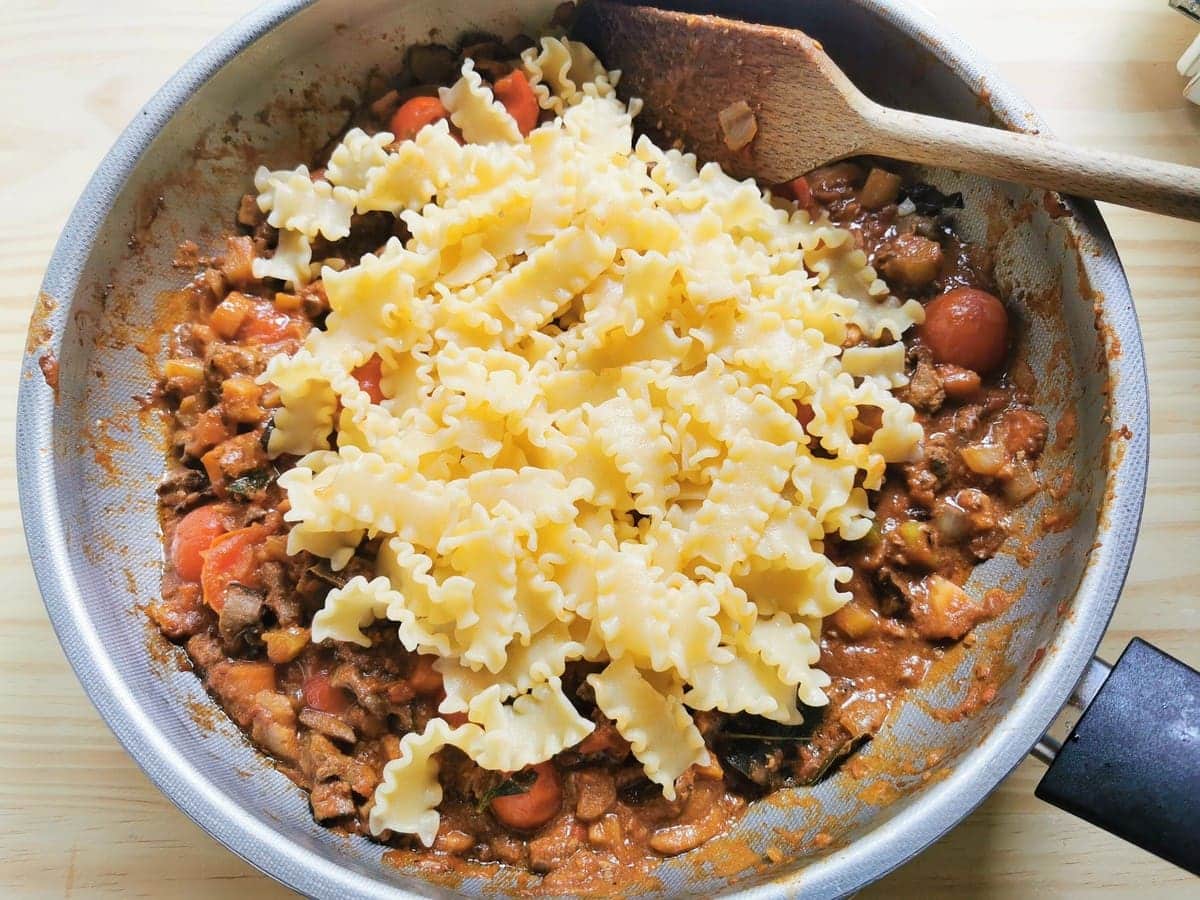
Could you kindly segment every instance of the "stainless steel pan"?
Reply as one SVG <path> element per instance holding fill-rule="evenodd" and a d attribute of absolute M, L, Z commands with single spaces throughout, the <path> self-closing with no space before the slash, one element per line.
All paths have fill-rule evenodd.
<path fill-rule="evenodd" d="M 481 879 L 443 886 L 381 863 L 381 848 L 361 839 L 346 840 L 313 824 L 303 794 L 263 761 L 214 707 L 174 649 L 148 627 L 139 608 L 157 592 L 161 554 L 153 490 L 163 462 L 162 428 L 134 400 L 151 386 L 156 294 L 180 282 L 169 261 L 179 240 L 213 241 L 227 223 L 258 162 L 293 165 L 342 128 L 338 100 L 359 95 L 371 69 L 394 70 L 405 44 L 469 30 L 532 31 L 549 17 L 555 0 L 358 2 L 288 0 L 269 4 L 229 29 L 188 63 L 141 111 L 107 156 L 75 208 L 50 263 L 31 329 L 19 400 L 18 450 L 21 504 L 39 585 L 63 647 L 87 692 L 125 747 L 170 798 L 217 839 L 271 876 L 317 896 L 447 896 L 480 891 Z M 956 651 L 864 752 L 868 774 L 857 781 L 844 771 L 816 788 L 755 805 L 733 835 L 660 867 L 661 893 L 837 896 L 876 879 L 921 850 L 968 814 L 1041 738 L 1087 667 L 1117 601 L 1133 548 L 1145 486 L 1148 430 L 1147 386 L 1137 322 L 1120 262 L 1094 206 L 1072 203 L 1069 216 L 1051 217 L 1040 192 L 933 171 L 934 182 L 967 195 L 961 229 L 995 248 L 998 278 L 1020 314 L 1021 356 L 1038 376 L 1038 404 L 1063 437 L 1048 454 L 1043 472 L 1061 491 L 1026 513 L 1024 553 L 1002 555 L 976 571 L 973 589 L 1002 586 L 1019 597 L 1001 620 L 981 626 L 976 648 Z M 1035 113 L 953 36 L 908 3 L 872 0 L 812 0 L 803 4 L 743 3 L 740 11 L 811 31 L 869 94 L 897 106 L 1027 130 L 1042 127 Z M 936 715 L 961 704 L 980 661 L 1004 676 L 996 698 L 970 717 Z M 42 375 L 51 359 L 61 365 L 56 391 Z M 784 861 L 766 867 L 761 862 L 770 847 L 783 852 Z"/>

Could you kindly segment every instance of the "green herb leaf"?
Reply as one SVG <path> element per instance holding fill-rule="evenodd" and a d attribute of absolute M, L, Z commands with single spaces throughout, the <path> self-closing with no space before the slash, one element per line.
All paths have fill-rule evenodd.
<path fill-rule="evenodd" d="M 225 488 L 229 493 L 243 497 L 249 497 L 264 489 L 275 477 L 273 473 L 259 470 L 242 476 L 229 483 Z"/>
<path fill-rule="evenodd" d="M 926 183 L 916 183 L 901 189 L 900 198 L 910 200 L 914 205 L 918 214 L 929 216 L 935 216 L 946 209 L 962 209 L 964 204 L 961 192 L 946 195 L 933 186 Z"/>
<path fill-rule="evenodd" d="M 744 740 L 799 744 L 806 744 L 811 743 L 811 738 L 804 735 L 772 735 L 737 732 L 723 732 L 717 735 L 717 740 Z"/>
<path fill-rule="evenodd" d="M 528 792 L 537 780 L 537 772 L 532 769 L 528 769 L 517 773 L 499 783 L 484 794 L 479 801 L 476 808 L 478 812 L 483 812 L 488 808 L 494 799 L 498 797 L 520 795 Z"/>
<path fill-rule="evenodd" d="M 772 759 L 781 753 L 790 755 L 791 748 L 811 743 L 812 732 L 821 715 L 815 711 L 813 715 L 806 713 L 804 723 L 798 726 L 789 726 L 757 716 L 742 714 L 732 717 L 724 723 L 724 729 L 712 736 L 712 748 L 725 766 L 738 772 L 751 782 L 763 786 L 767 786 Z"/>
<path fill-rule="evenodd" d="M 308 568 L 307 573 L 320 580 L 336 588 L 344 588 L 348 579 L 339 573 L 334 573 L 327 563 L 323 561 L 322 562 Z"/>

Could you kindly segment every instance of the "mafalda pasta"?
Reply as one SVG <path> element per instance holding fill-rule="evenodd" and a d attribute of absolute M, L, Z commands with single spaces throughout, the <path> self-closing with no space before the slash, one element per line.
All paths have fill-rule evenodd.
<path fill-rule="evenodd" d="M 455 746 L 485 769 L 509 772 L 541 762 L 581 742 L 594 728 L 564 695 L 559 678 L 575 659 L 604 665 L 588 679 L 598 704 L 669 799 L 682 772 L 709 757 L 691 711 L 746 712 L 787 725 L 801 722 L 800 705 L 821 706 L 830 678 L 817 667 L 821 620 L 847 603 L 850 572 L 823 554 L 825 537 L 860 540 L 873 523 L 867 491 L 880 489 L 887 465 L 913 458 L 923 434 L 912 409 L 891 392 L 907 383 L 901 336 L 923 317 L 921 304 L 892 297 L 848 232 L 692 157 L 633 136 L 637 101 L 625 106 L 614 94 L 616 80 L 582 44 L 547 38 L 521 58 L 540 107 L 555 114 L 525 137 L 468 59 L 457 82 L 439 93 L 463 144 L 443 119 L 397 145 L 390 134 L 348 133 L 316 183 L 305 169 L 257 172 L 258 203 L 280 235 L 274 258 L 255 260 L 255 275 L 302 283 L 320 272 L 332 312 L 296 353 L 274 357 L 260 380 L 280 393 L 268 450 L 302 457 L 279 480 L 288 498 L 288 552 L 308 551 L 344 568 L 364 540 L 379 540 L 374 574 L 333 589 L 312 622 L 312 639 L 371 644 L 363 629 L 380 618 L 393 622 L 405 649 L 434 655 L 446 689 L 440 717 L 400 741 L 401 754 L 387 764 L 370 813 L 371 831 L 412 833 L 431 845 L 439 825 L 438 750 Z M 410 234 L 340 271 L 312 264 L 313 239 L 345 237 L 355 212 L 397 215 Z M 373 398 L 353 374 L 368 363 L 380 368 L 382 399 Z M 875 345 L 842 350 L 851 326 Z M 854 429 L 867 408 L 878 428 Z"/>

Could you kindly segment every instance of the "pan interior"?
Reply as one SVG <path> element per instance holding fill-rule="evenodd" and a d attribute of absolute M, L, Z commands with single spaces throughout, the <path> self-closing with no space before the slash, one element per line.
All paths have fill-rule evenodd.
<path fill-rule="evenodd" d="M 364 840 L 341 838 L 313 824 L 304 795 L 252 751 L 181 664 L 183 654 L 158 637 L 139 609 L 157 595 L 161 556 L 154 488 L 164 460 L 161 422 L 134 401 L 152 388 L 150 358 L 162 348 L 152 323 L 163 311 L 155 297 L 187 276 L 170 266 L 176 245 L 187 238 L 214 247 L 259 164 L 288 167 L 305 160 L 344 126 L 344 100 L 359 98 L 371 71 L 394 71 L 407 44 L 466 32 L 531 33 L 550 17 L 554 2 L 465 0 L 453 5 L 372 1 L 350 5 L 322 1 L 301 9 L 223 67 L 166 122 L 124 182 L 93 184 L 90 204 L 98 235 L 72 270 L 61 250 L 48 277 L 50 333 L 25 361 L 35 375 L 38 353 L 53 350 L 61 363 L 59 402 L 35 398 L 53 418 L 48 432 L 23 431 L 24 455 L 40 457 L 22 477 L 41 497 L 43 536 L 61 542 L 51 563 L 43 540 L 30 536 L 44 591 L 49 567 L 57 567 L 61 605 L 47 597 L 69 655 L 88 654 L 105 682 L 88 685 L 106 715 L 119 706 L 132 725 L 121 736 L 177 803 L 200 797 L 238 813 L 216 835 L 299 888 L 316 889 L 317 860 L 346 876 L 341 884 L 368 895 L 395 886 L 422 895 L 478 894 L 485 881 L 475 877 L 438 887 L 410 871 L 380 864 L 381 848 Z M 854 778 L 846 768 L 816 788 L 784 793 L 755 805 L 734 833 L 660 867 L 650 894 L 705 896 L 775 883 L 796 873 L 816 894 L 839 893 L 899 862 L 903 855 L 857 856 L 910 820 L 932 793 L 954 785 L 956 773 L 970 770 L 974 794 L 959 805 L 968 810 L 1015 760 L 996 753 L 995 741 L 1043 661 L 1053 658 L 1079 602 L 1075 599 L 1111 495 L 1112 434 L 1122 423 L 1108 420 L 1116 364 L 1097 321 L 1096 304 L 1128 300 L 1118 273 L 1106 299 L 1094 286 L 1116 262 L 1105 242 L 1070 217 L 1051 218 L 1039 192 L 934 170 L 926 176 L 943 190 L 964 192 L 961 233 L 994 248 L 997 279 L 1019 318 L 1019 354 L 1037 376 L 1037 405 L 1053 426 L 1042 476 L 1055 489 L 1021 514 L 1024 543 L 976 570 L 971 590 L 1008 589 L 1017 599 L 1000 619 L 980 627 L 974 648 L 957 648 L 864 752 Z M 870 95 L 897 106 L 987 123 L 993 113 L 963 78 L 911 34 L 912 20 L 879 11 L 874 3 L 815 0 L 805 4 L 723 4 L 726 10 L 807 29 Z M 953 716 L 985 666 L 999 682 L 997 697 L 972 716 Z M 280 850 L 273 861 L 246 848 L 245 832 L 255 832 Z M 910 852 L 950 823 L 936 823 Z M 497 874 L 489 891 L 508 884 Z"/>

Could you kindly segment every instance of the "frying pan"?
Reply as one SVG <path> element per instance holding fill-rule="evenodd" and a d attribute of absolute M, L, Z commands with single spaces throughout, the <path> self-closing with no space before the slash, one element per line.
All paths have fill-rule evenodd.
<path fill-rule="evenodd" d="M 534 31 L 549 19 L 555 0 L 285 2 L 271 3 L 239 22 L 201 51 L 136 116 L 85 189 L 57 245 L 33 316 L 19 397 L 18 453 L 21 503 L 31 555 L 48 612 L 81 683 L 127 750 L 176 804 L 226 846 L 284 884 L 316 896 L 457 896 L 518 890 L 511 872 L 433 882 L 411 869 L 381 863 L 381 847 L 315 826 L 303 794 L 256 753 L 212 703 L 175 649 L 150 628 L 140 608 L 157 593 L 162 558 L 153 491 L 165 453 L 162 422 L 138 401 L 150 388 L 162 338 L 157 328 L 183 275 L 169 265 L 178 241 L 215 244 L 258 164 L 294 166 L 339 132 L 372 71 L 394 72 L 406 44 L 472 31 Z M 1191 670 L 1136 643 L 1111 676 L 1091 659 L 1117 601 L 1136 537 L 1147 473 L 1147 385 L 1137 320 L 1116 252 L 1093 204 L 1047 205 L 1041 192 L 931 170 L 924 177 L 967 198 L 959 230 L 994 249 L 998 282 L 1019 319 L 1018 356 L 1037 377 L 1036 404 L 1054 426 L 1042 473 L 1052 490 L 1022 512 L 1009 550 L 976 570 L 969 589 L 1002 588 L 1015 599 L 1000 619 L 978 627 L 975 647 L 953 649 L 851 766 L 814 788 L 785 791 L 756 804 L 730 834 L 658 867 L 645 895 L 840 896 L 878 878 L 927 846 L 969 813 L 1032 748 L 1055 763 L 1041 792 L 1185 865 L 1197 866 L 1200 689 Z M 810 0 L 804 4 L 742 3 L 721 10 L 810 31 L 869 95 L 903 108 L 1028 130 L 1040 128 L 1038 117 L 958 41 L 915 7 L 885 0 Z M 1042 736 L 1068 698 L 1084 703 L 1100 684 L 1099 697 L 1063 751 Z M 1157 754 L 1159 767 L 1129 764 L 1123 755 Z M 997 687 L 991 702 L 978 703 L 984 681 Z M 1142 720 L 1119 714 L 1133 706 Z"/>

